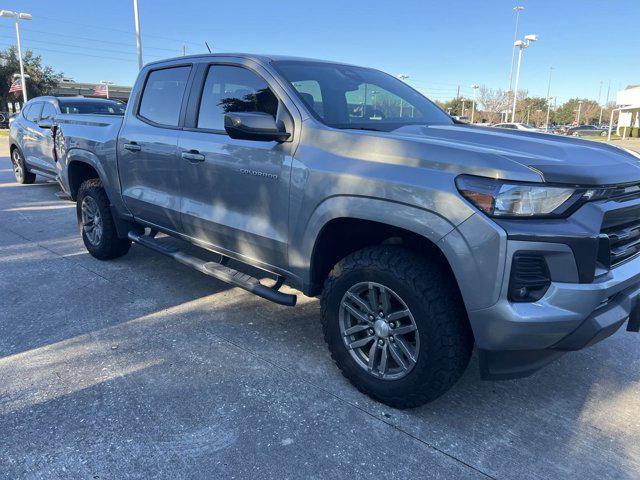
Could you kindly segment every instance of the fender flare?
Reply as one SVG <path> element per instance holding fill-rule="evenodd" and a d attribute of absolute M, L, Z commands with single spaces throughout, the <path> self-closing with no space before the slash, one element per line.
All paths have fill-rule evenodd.
<path fill-rule="evenodd" d="M 407 204 L 392 201 L 361 196 L 343 195 L 338 195 L 326 199 L 318 205 L 309 218 L 303 230 L 292 240 L 291 245 L 301 245 L 300 249 L 290 249 L 290 262 L 292 269 L 301 273 L 304 278 L 303 283 L 310 285 L 311 265 L 317 242 L 324 227 L 333 220 L 341 218 L 348 218 L 372 221 L 407 230 L 423 237 L 436 244 L 456 227 L 447 219 L 437 213 Z M 443 255 L 447 257 L 446 253 L 441 249 Z"/>
<path fill-rule="evenodd" d="M 74 163 L 83 163 L 92 167 L 97 173 L 110 199 L 111 197 L 111 185 L 108 180 L 108 176 L 95 154 L 87 150 L 76 148 L 72 148 L 65 154 L 65 168 L 62 170 L 64 183 L 68 186 L 70 194 L 71 192 L 71 187 L 69 173 Z"/>

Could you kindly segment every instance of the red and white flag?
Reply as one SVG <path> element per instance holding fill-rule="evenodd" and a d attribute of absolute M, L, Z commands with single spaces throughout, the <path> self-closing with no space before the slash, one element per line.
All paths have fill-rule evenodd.
<path fill-rule="evenodd" d="M 14 80 L 10 87 L 9 92 L 9 93 L 13 93 L 17 94 L 22 92 L 22 85 L 21 80 L 22 79 L 18 78 Z"/>
<path fill-rule="evenodd" d="M 107 85 L 105 84 L 100 84 L 96 85 L 93 91 L 93 95 L 96 96 L 103 97 L 107 97 L 108 95 Z"/>

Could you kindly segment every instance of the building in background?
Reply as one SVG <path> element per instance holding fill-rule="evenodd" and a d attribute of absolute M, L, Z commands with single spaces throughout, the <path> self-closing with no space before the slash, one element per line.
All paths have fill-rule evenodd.
<path fill-rule="evenodd" d="M 637 137 L 640 127 L 640 85 L 632 85 L 616 93 L 616 107 L 612 113 L 611 119 L 613 120 L 615 112 L 618 111 L 617 134 L 624 137 L 631 136 Z"/>

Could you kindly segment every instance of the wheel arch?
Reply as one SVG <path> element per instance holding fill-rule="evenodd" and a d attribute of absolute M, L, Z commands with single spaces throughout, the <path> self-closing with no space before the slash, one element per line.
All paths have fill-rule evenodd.
<path fill-rule="evenodd" d="M 436 213 L 408 205 L 384 200 L 357 197 L 341 196 L 326 200 L 316 210 L 307 224 L 301 242 L 293 242 L 302 245 L 301 251 L 290 251 L 293 266 L 300 265 L 307 274 L 304 283 L 305 294 L 316 295 L 320 293 L 324 279 L 334 264 L 352 252 L 371 245 L 388 243 L 404 245 L 408 248 L 444 262 L 448 269 L 452 271 L 451 265 L 445 253 L 438 245 L 438 241 L 454 229 L 455 225 Z"/>

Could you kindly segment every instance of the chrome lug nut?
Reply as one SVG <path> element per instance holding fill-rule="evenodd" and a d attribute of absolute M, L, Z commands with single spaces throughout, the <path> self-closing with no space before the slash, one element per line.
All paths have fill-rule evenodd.
<path fill-rule="evenodd" d="M 389 324 L 390 328 L 395 328 L 395 324 L 394 322 L 390 322 Z"/>
<path fill-rule="evenodd" d="M 368 333 L 369 335 L 373 335 L 374 334 L 374 330 L 372 329 L 368 329 Z"/>
<path fill-rule="evenodd" d="M 384 344 L 384 340 L 380 339 L 379 341 L 378 339 L 378 344 L 379 346 L 383 346 Z"/>
<path fill-rule="evenodd" d="M 395 340 L 393 336 L 390 336 L 389 339 L 390 342 L 395 342 Z"/>

